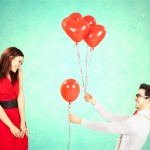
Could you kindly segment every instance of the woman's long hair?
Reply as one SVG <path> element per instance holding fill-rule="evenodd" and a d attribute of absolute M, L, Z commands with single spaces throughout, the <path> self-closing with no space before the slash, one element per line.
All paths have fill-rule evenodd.
<path fill-rule="evenodd" d="M 24 55 L 18 48 L 14 47 L 10 47 L 8 48 L 1 54 L 0 61 L 0 80 L 4 78 L 9 74 L 10 74 L 12 84 L 13 83 L 15 83 L 18 79 L 18 69 L 15 73 L 11 71 L 10 72 L 11 64 L 12 59 L 13 59 L 18 56 L 23 56 L 24 58 Z"/>

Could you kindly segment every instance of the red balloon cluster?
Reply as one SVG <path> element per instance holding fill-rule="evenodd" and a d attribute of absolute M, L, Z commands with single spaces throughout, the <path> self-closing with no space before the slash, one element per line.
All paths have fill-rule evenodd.
<path fill-rule="evenodd" d="M 68 17 L 64 19 L 63 19 L 62 23 L 62 27 L 66 33 L 71 39 L 77 43 L 81 41 L 83 39 L 89 46 L 93 48 L 97 46 L 103 39 L 105 37 L 106 31 L 104 27 L 104 26 L 96 24 L 96 22 L 95 18 L 89 15 L 88 15 L 84 17 L 79 13 L 75 12 L 77 13 L 73 13 Z"/>
<path fill-rule="evenodd" d="M 80 91 L 80 87 L 77 81 L 73 79 L 68 79 L 64 81 L 61 86 L 60 89 L 61 94 L 64 100 L 68 101 L 66 102 L 71 102 L 75 100 L 76 100 L 79 95 Z"/>

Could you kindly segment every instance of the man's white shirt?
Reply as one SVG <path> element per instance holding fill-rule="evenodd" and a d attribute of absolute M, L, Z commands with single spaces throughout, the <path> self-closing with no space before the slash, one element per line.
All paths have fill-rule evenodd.
<path fill-rule="evenodd" d="M 82 118 L 81 125 L 94 130 L 102 132 L 110 133 L 114 133 L 121 134 L 122 136 L 121 144 L 120 146 L 120 150 L 140 150 L 144 144 L 148 135 L 150 131 L 150 110 L 144 110 L 138 111 L 136 115 L 129 116 L 125 116 L 115 115 L 106 110 L 105 108 L 98 103 L 96 101 L 96 104 L 94 106 L 96 109 L 108 122 L 98 122 L 90 121 Z"/>

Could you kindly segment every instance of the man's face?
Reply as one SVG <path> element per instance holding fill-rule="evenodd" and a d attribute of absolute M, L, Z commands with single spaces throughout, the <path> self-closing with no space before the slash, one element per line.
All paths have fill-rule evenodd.
<path fill-rule="evenodd" d="M 139 89 L 139 90 L 135 98 L 136 103 L 136 107 L 135 105 L 136 109 L 141 110 L 145 109 L 147 103 L 149 99 L 148 100 L 146 96 L 145 98 L 145 90 L 143 89 Z"/>

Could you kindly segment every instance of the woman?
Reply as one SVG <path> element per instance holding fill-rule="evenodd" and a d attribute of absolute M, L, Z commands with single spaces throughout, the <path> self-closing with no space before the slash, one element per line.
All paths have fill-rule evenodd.
<path fill-rule="evenodd" d="M 28 144 L 27 129 L 25 121 L 25 100 L 23 92 L 22 83 L 22 72 L 20 68 L 22 64 L 24 59 L 24 55 L 23 54 L 18 48 L 14 47 L 9 47 L 1 54 L 0 61 L 0 150 L 28 150 Z"/>

